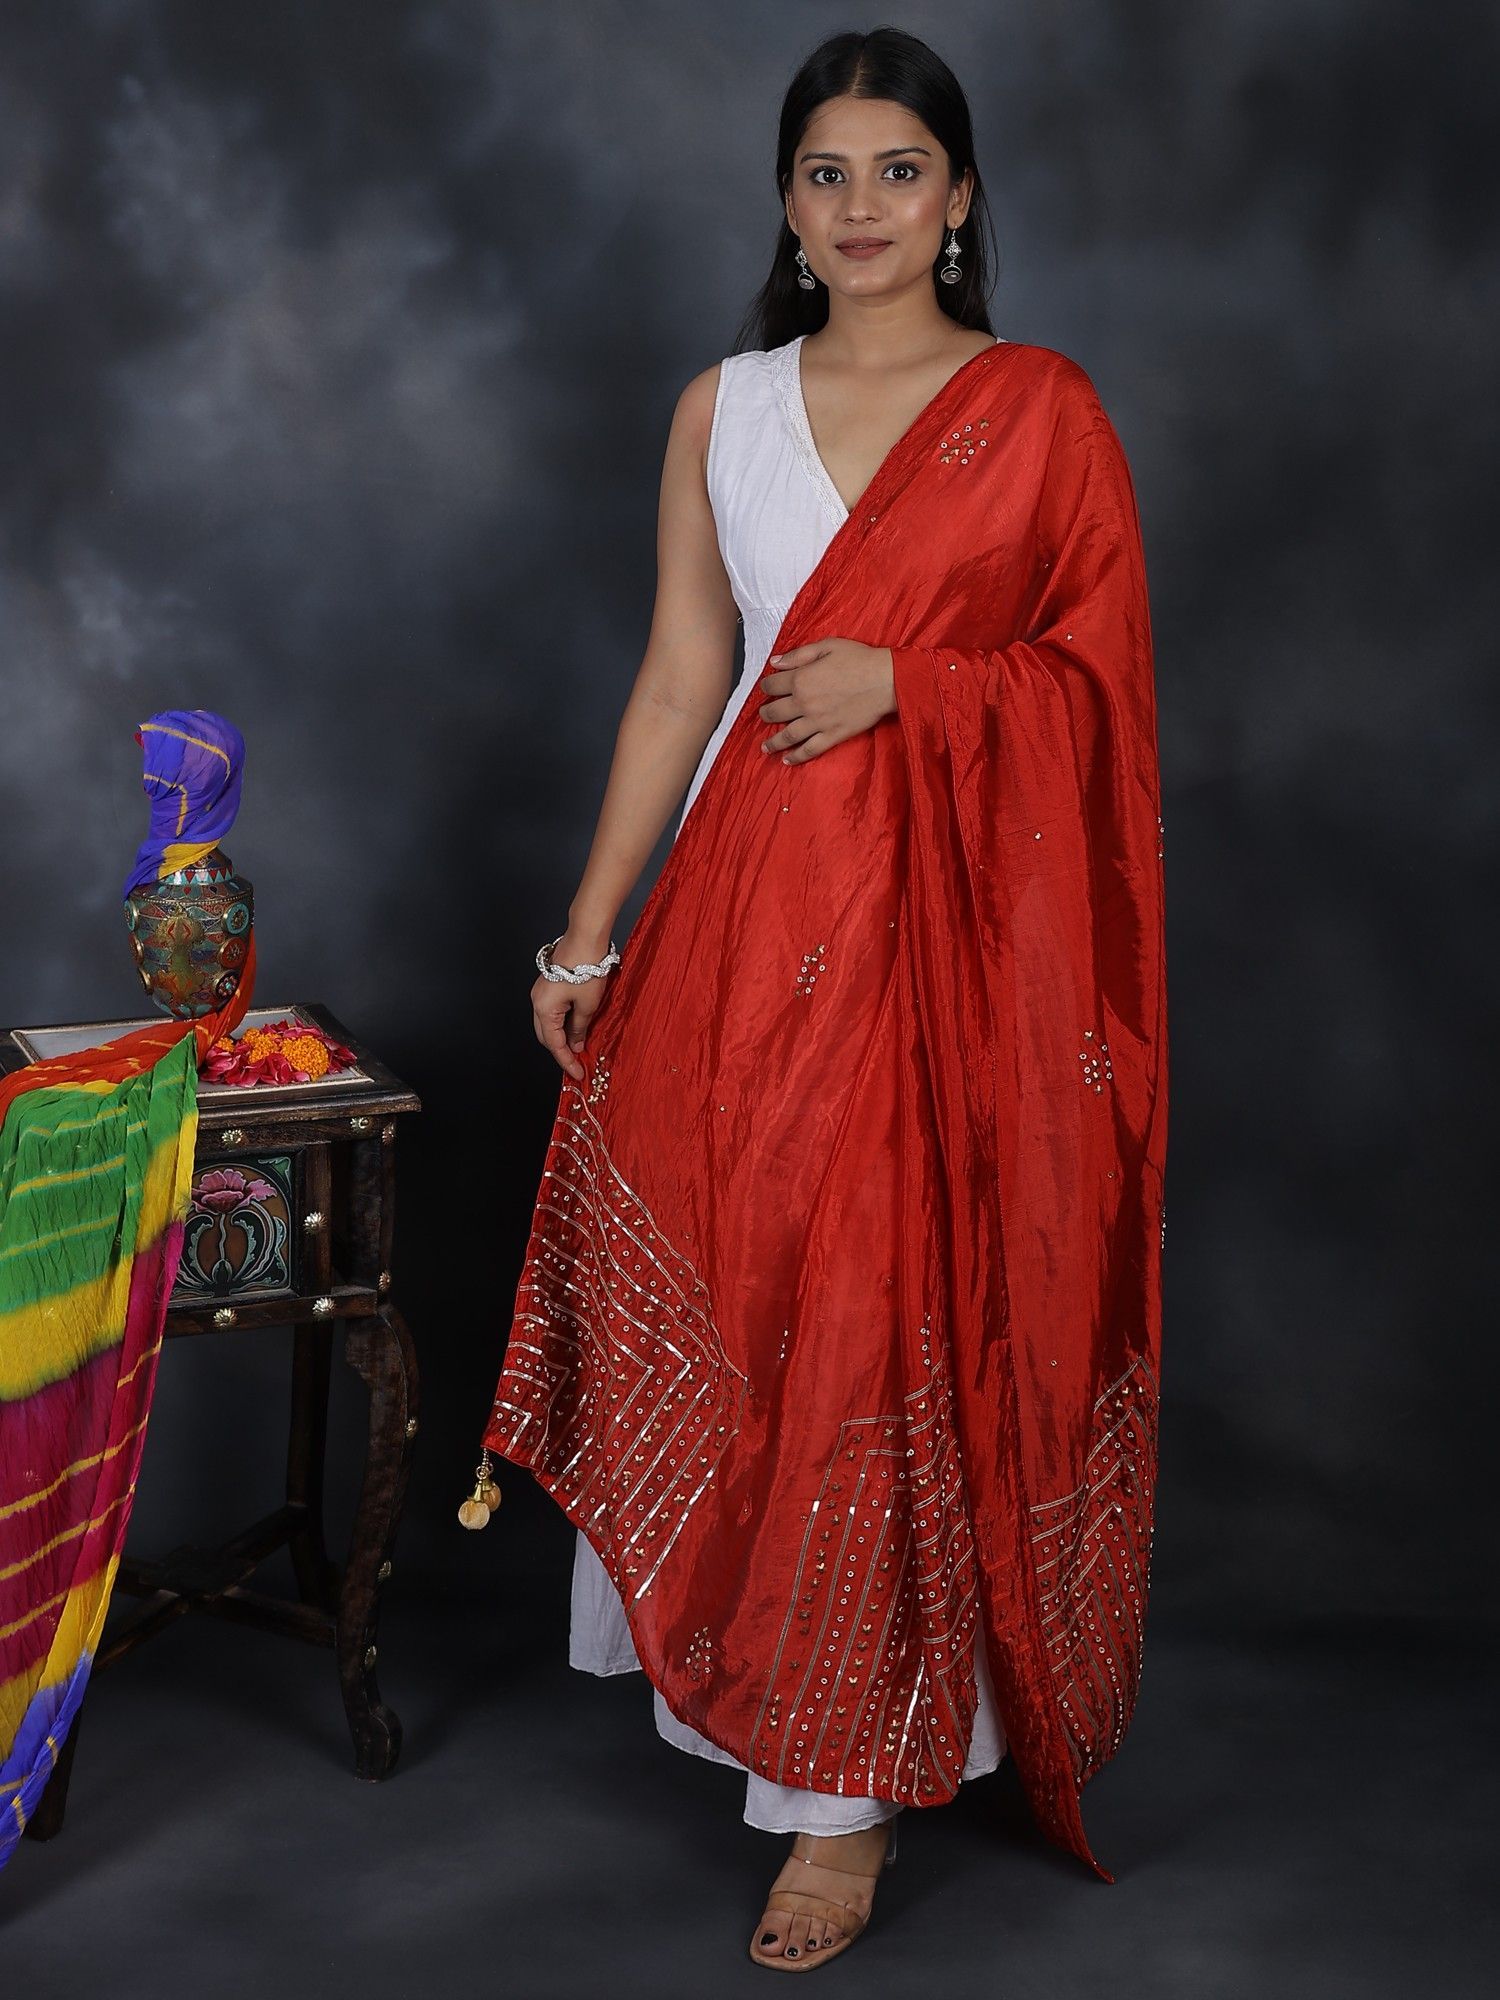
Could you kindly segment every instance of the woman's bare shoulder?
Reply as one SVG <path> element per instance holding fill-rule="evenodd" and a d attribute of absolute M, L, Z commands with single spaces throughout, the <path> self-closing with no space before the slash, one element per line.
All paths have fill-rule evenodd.
<path fill-rule="evenodd" d="M 706 450 L 712 424 L 723 362 L 716 361 L 689 380 L 678 396 L 673 419 L 673 432 L 701 450 Z"/>

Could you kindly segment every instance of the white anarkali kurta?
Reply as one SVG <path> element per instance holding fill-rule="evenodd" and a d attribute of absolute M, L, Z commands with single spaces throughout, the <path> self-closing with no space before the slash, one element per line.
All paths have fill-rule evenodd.
<path fill-rule="evenodd" d="M 707 455 L 707 481 L 722 556 L 744 627 L 744 667 L 689 786 L 682 817 L 686 818 L 707 771 L 745 702 L 753 696 L 773 643 L 794 598 L 849 514 L 813 443 L 801 387 L 799 338 L 773 350 L 738 353 L 723 360 Z M 746 1772 L 745 1822 L 775 1832 L 843 1833 L 878 1824 L 902 1810 L 896 1803 L 863 1796 L 846 1798 L 768 1782 L 672 1714 L 658 1690 L 653 1697 L 657 1730 L 669 1743 Z M 577 1533 L 573 1572 L 569 1664 L 599 1676 L 640 1669 L 620 1596 L 584 1534 Z M 976 1635 L 977 1711 L 963 1778 L 993 1771 L 1006 1751 L 1005 1737 L 994 1699 L 982 1635 Z"/>

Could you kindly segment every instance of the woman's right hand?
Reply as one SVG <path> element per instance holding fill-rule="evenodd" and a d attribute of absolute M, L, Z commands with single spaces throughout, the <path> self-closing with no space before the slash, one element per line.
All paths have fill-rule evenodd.
<path fill-rule="evenodd" d="M 585 1073 L 574 1052 L 583 1047 L 589 1025 L 602 1000 L 609 975 L 603 974 L 579 984 L 538 977 L 530 993 L 536 1037 L 555 1057 L 561 1068 L 577 1082 Z M 550 954 L 552 962 L 562 968 L 600 961 L 609 949 L 609 940 L 578 936 L 570 932 L 561 937 Z"/>

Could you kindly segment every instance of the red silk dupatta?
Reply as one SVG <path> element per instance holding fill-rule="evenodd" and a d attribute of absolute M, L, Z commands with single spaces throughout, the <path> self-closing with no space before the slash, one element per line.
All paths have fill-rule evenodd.
<path fill-rule="evenodd" d="M 790 607 L 773 651 L 836 635 L 893 648 L 897 714 L 799 766 L 765 753 L 756 697 L 736 717 L 647 899 L 591 1028 L 582 1084 L 564 1078 L 485 1446 L 531 1470 L 590 1540 L 622 1596 L 639 1659 L 673 1713 L 771 1782 L 928 1806 L 955 1795 L 976 1709 L 974 1638 L 982 1629 L 1010 1751 L 1040 1827 L 1108 1880 L 1082 1830 L 1080 1791 L 1121 1743 L 1139 1685 L 1155 1486 L 1167 1079 L 1160 809 L 1150 623 L 1134 488 L 1117 438 L 1086 373 L 1056 351 L 1004 342 L 964 363 L 893 448 Z"/>

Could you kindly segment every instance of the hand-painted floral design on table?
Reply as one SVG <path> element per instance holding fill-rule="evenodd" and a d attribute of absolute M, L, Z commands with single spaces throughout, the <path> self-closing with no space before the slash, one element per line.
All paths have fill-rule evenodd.
<path fill-rule="evenodd" d="M 179 1301 L 193 1297 L 284 1291 L 291 1286 L 290 1243 L 293 1196 L 291 1157 L 284 1154 L 263 1157 L 242 1167 L 218 1164 L 196 1170 L 175 1294 Z"/>

